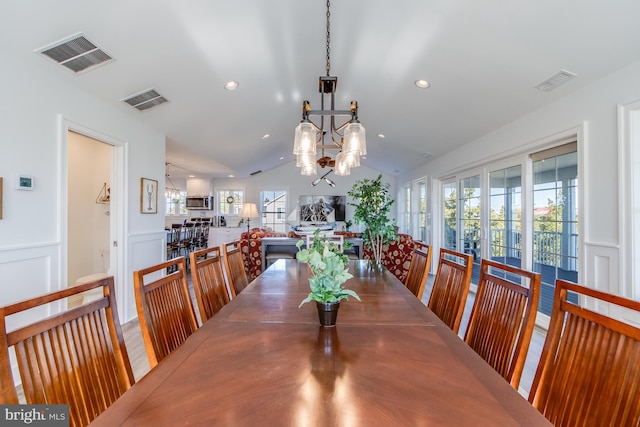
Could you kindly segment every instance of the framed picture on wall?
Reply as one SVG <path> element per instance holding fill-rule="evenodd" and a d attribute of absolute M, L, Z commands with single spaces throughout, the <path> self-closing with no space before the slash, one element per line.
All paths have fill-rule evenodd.
<path fill-rule="evenodd" d="M 158 181 L 156 180 L 145 178 L 141 178 L 140 212 L 144 214 L 157 214 L 158 194 Z"/>
<path fill-rule="evenodd" d="M 345 220 L 346 202 L 346 196 L 310 196 L 299 196 L 300 220 L 305 223 L 322 223 L 326 222 L 331 223 Z"/>

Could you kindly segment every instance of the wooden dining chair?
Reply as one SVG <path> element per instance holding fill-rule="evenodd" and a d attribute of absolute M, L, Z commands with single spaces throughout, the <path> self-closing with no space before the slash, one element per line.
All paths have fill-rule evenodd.
<path fill-rule="evenodd" d="M 247 273 L 242 258 L 240 244 L 240 240 L 236 240 L 234 241 L 223 244 L 223 254 L 225 273 L 227 284 L 231 292 L 231 297 L 234 298 L 248 285 Z"/>
<path fill-rule="evenodd" d="M 149 362 L 150 368 L 154 368 L 159 362 L 182 344 L 198 327 L 187 283 L 186 261 L 184 257 L 180 257 L 137 271 L 133 272 L 136 304 L 140 326 Z"/>
<path fill-rule="evenodd" d="M 426 252 L 431 246 L 423 241 L 419 240 L 414 240 L 413 243 L 414 246 L 412 247 L 420 249 Z"/>
<path fill-rule="evenodd" d="M 458 333 L 470 285 L 473 257 L 472 255 L 441 248 L 439 258 L 437 271 L 429 301 L 428 306 L 440 319 L 456 333 Z"/>
<path fill-rule="evenodd" d="M 431 246 L 425 244 L 414 248 L 405 285 L 420 301 L 423 295 L 429 272 L 431 259 Z"/>
<path fill-rule="evenodd" d="M 640 328 L 615 319 L 601 312 L 594 311 L 586 306 L 606 309 L 608 313 L 630 311 L 636 316 L 640 313 L 640 302 L 609 294 L 562 280 L 557 280 L 549 327 L 528 400 L 548 419 L 557 426 L 640 426 Z"/>
<path fill-rule="evenodd" d="M 201 321 L 203 323 L 214 315 L 225 305 L 230 301 L 230 295 L 224 277 L 222 267 L 222 260 L 219 247 L 213 247 L 195 251 L 190 254 L 190 264 L 191 276 Z"/>
<path fill-rule="evenodd" d="M 5 306 L 0 309 L 0 404 L 19 404 L 19 399 L 14 385 L 8 349 L 14 348 L 26 404 L 68 404 L 71 426 L 86 426 L 115 401 L 135 383 L 118 316 L 113 277 L 109 277 L 68 288 Z M 47 310 L 64 305 L 65 299 L 95 289 L 102 289 L 102 297 L 8 331 L 7 323 L 19 322 L 30 309 Z"/>
<path fill-rule="evenodd" d="M 540 274 L 482 258 L 479 282 L 464 340 L 517 390 L 525 363 L 534 328 L 540 292 Z"/>

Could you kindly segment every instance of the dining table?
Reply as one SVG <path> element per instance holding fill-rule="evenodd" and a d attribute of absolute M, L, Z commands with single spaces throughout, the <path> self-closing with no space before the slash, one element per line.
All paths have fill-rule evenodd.
<path fill-rule="evenodd" d="M 270 266 L 234 299 L 206 322 L 179 347 L 136 383 L 94 421 L 91 426 L 324 426 L 372 427 L 379 426 L 544 426 L 551 425 L 533 406 L 420 301 L 390 272 L 371 267 L 366 260 L 349 261 L 349 270 L 353 276 L 343 285 L 357 292 L 361 301 L 351 298 L 341 301 L 336 327 L 320 327 L 315 302 L 298 305 L 309 293 L 309 266 L 296 260 L 282 259 Z"/>

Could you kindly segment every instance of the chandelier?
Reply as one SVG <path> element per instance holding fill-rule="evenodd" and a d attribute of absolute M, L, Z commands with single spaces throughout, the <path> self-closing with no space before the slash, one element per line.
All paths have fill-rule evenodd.
<path fill-rule="evenodd" d="M 301 175 L 317 175 L 317 165 L 323 168 L 327 166 L 334 168 L 334 174 L 341 176 L 349 175 L 352 167 L 360 166 L 360 157 L 366 155 L 366 143 L 365 130 L 358 120 L 358 105 L 356 101 L 352 101 L 348 110 L 335 110 L 335 94 L 338 78 L 330 75 L 330 1 L 327 0 L 326 25 L 326 76 L 319 76 L 319 90 L 321 94 L 321 110 L 312 110 L 309 101 L 305 100 L 302 105 L 302 120 L 295 130 L 294 147 L 293 152 L 296 156 L 296 166 L 301 168 Z M 338 150 L 334 159 L 328 154 L 328 150 Z M 335 121 L 337 117 L 347 117 L 341 125 Z M 312 115 L 320 118 L 319 125 L 311 121 Z M 325 97 L 330 99 L 330 109 L 325 109 Z M 319 153 L 321 158 L 316 159 Z"/>
<path fill-rule="evenodd" d="M 180 196 L 180 192 L 175 186 L 170 177 L 169 169 L 170 167 L 170 163 L 166 162 L 165 164 L 166 168 L 165 176 L 166 178 L 169 182 L 170 186 L 165 186 L 165 198 L 168 198 L 172 200 L 172 201 L 178 199 Z"/>

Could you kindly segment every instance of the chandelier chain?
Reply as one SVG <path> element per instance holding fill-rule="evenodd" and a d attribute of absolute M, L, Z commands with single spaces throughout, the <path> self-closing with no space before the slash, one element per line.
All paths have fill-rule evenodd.
<path fill-rule="evenodd" d="M 326 70 L 327 76 L 330 76 L 330 0 L 327 0 L 326 24 Z"/>

